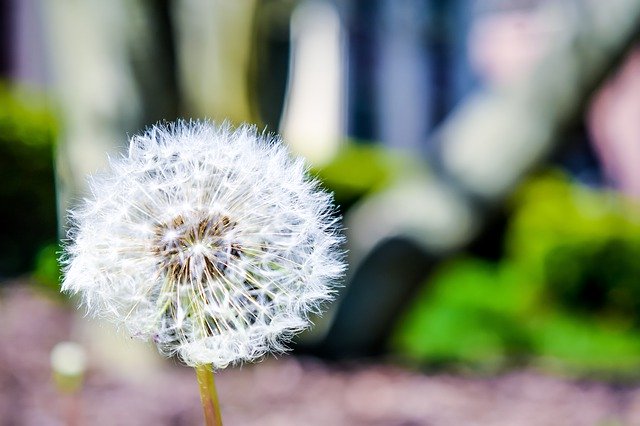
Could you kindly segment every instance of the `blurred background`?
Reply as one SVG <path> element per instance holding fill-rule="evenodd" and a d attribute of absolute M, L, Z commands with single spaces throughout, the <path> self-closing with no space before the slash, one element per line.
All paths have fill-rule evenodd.
<path fill-rule="evenodd" d="M 193 373 L 173 360 L 161 360 L 152 348 L 119 336 L 106 325 L 82 317 L 71 300 L 59 295 L 58 242 L 65 233 L 65 211 L 84 195 L 86 175 L 104 168 L 107 156 L 124 151 L 128 137 L 154 123 L 183 117 L 254 123 L 267 131 L 280 133 L 295 154 L 304 156 L 340 206 L 346 228 L 349 271 L 337 298 L 313 329 L 297 338 L 292 355 L 221 372 L 218 388 L 227 424 L 333 424 L 337 425 L 548 424 L 640 425 L 640 3 L 635 0 L 280 0 L 59 0 L 0 0 L 0 391 L 0 425 L 106 424 L 199 425 L 201 416 Z"/>

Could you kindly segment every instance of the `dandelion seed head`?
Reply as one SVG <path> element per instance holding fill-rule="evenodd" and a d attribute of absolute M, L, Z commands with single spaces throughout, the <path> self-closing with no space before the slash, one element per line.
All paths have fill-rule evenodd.
<path fill-rule="evenodd" d="M 64 265 L 63 292 L 79 293 L 90 314 L 111 320 L 138 338 L 154 341 L 165 355 L 177 354 L 188 365 L 212 364 L 217 368 L 258 358 L 271 351 L 284 351 L 286 343 L 294 334 L 309 326 L 308 313 L 319 311 L 321 303 L 332 298 L 334 282 L 342 275 L 344 264 L 339 246 L 341 242 L 331 196 L 319 189 L 317 181 L 309 178 L 303 161 L 291 157 L 278 138 L 259 134 L 254 127 L 242 126 L 234 130 L 229 126 L 203 121 L 187 122 L 181 121 L 167 126 L 153 126 L 144 133 L 132 138 L 127 156 L 110 160 L 110 171 L 90 179 L 90 196 L 70 214 L 71 228 L 62 261 Z"/>

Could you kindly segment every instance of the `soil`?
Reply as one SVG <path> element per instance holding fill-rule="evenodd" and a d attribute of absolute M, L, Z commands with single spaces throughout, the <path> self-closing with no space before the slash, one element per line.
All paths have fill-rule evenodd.
<path fill-rule="evenodd" d="M 315 359 L 286 355 L 276 359 L 269 359 L 257 364 L 225 369 L 216 375 L 224 425 L 311 425 L 367 425 L 392 426 L 435 425 L 640 425 L 640 384 L 616 385 L 604 382 L 560 378 L 528 370 L 514 371 L 494 377 L 470 377 L 445 373 L 425 374 L 377 362 L 337 366 Z M 69 394 L 56 389 L 48 360 L 51 350 L 58 342 L 70 339 L 75 322 L 82 320 L 69 305 L 44 296 L 21 283 L 0 284 L 0 425 L 40 426 L 57 425 L 202 425 L 203 419 L 193 370 L 170 360 L 160 362 L 157 372 L 143 381 L 122 375 L 91 361 L 81 391 Z"/>

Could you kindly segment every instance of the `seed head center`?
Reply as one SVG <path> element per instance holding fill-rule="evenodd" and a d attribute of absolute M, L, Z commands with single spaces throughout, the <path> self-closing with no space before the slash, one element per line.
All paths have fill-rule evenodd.
<path fill-rule="evenodd" d="M 231 259 L 238 256 L 238 245 L 233 243 L 233 231 L 236 225 L 229 217 L 225 215 L 200 212 L 193 212 L 189 214 L 181 214 L 166 222 L 158 223 L 155 228 L 153 247 L 153 251 L 158 259 L 159 266 L 165 274 L 179 282 L 204 282 L 208 278 L 222 276 L 228 267 Z"/>

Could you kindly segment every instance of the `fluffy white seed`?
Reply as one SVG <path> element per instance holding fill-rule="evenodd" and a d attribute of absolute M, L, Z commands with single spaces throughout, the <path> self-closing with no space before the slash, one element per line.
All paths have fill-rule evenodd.
<path fill-rule="evenodd" d="M 62 261 L 65 267 L 62 291 L 80 293 L 90 315 L 106 318 L 127 329 L 133 336 L 154 341 L 162 353 L 169 355 L 177 353 L 187 365 L 212 364 L 216 368 L 261 357 L 268 351 L 283 351 L 287 340 L 309 325 L 308 313 L 319 309 L 321 303 L 331 298 L 334 281 L 342 275 L 344 267 L 331 196 L 320 190 L 316 181 L 308 178 L 303 160 L 291 158 L 278 138 L 258 134 L 255 128 L 246 126 L 233 130 L 227 125 L 218 126 L 210 122 L 180 122 L 166 126 L 153 126 L 144 134 L 131 138 L 128 156 L 111 161 L 111 170 L 90 180 L 91 197 L 69 214 L 72 225 Z"/>

